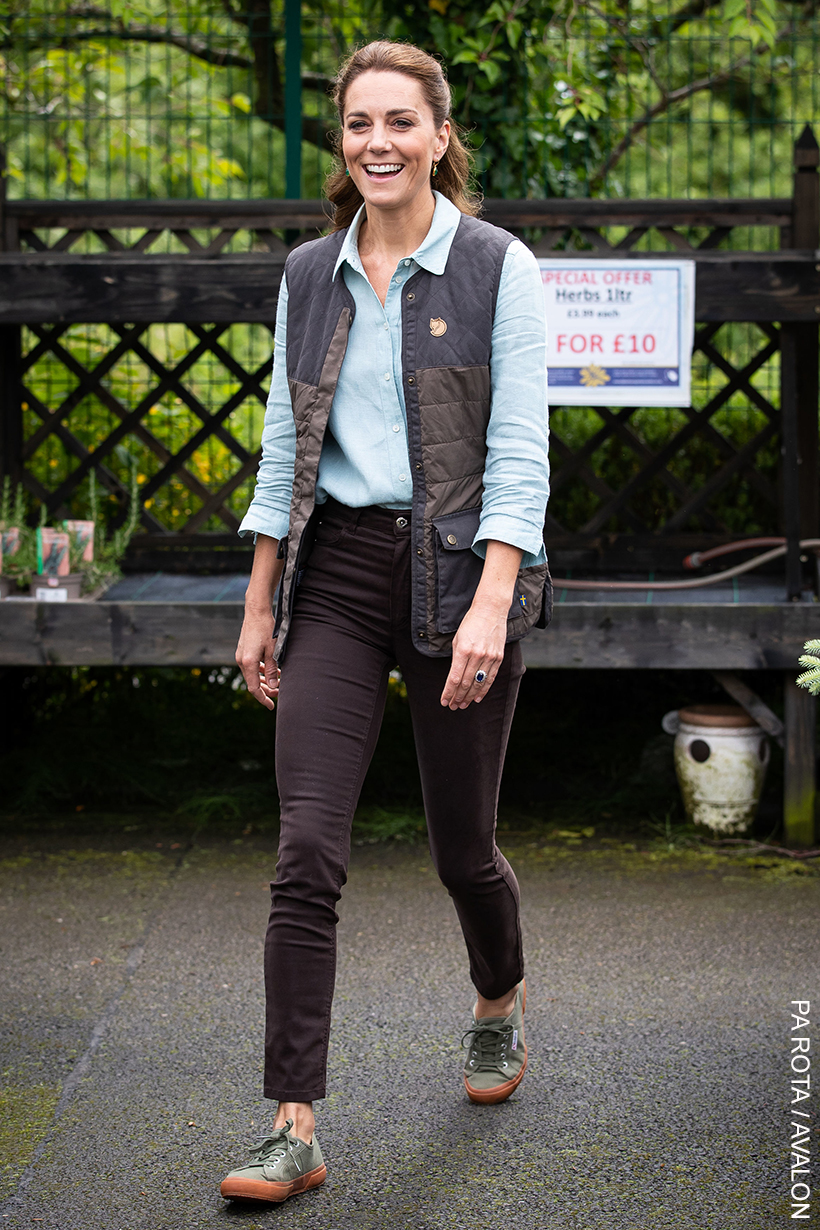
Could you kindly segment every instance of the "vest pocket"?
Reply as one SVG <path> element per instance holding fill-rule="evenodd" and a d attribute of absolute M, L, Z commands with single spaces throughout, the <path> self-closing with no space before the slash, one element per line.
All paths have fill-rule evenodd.
<path fill-rule="evenodd" d="M 471 548 L 479 526 L 481 506 L 433 518 L 436 571 L 436 608 L 433 621 L 438 632 L 445 633 L 455 632 L 470 607 L 482 574 L 483 561 Z"/>

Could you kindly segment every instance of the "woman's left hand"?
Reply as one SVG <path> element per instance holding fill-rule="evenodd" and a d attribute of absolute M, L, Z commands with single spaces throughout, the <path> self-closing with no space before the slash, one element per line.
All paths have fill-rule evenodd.
<path fill-rule="evenodd" d="M 507 619 L 511 605 L 515 581 L 522 557 L 522 550 L 497 540 L 488 540 L 482 575 L 471 606 L 461 623 L 452 642 L 452 665 L 441 698 L 441 704 L 453 710 L 463 709 L 473 702 L 479 703 L 492 685 L 504 656 L 507 631 Z M 479 684 L 475 677 L 480 670 L 486 675 Z"/>
<path fill-rule="evenodd" d="M 474 701 L 478 704 L 492 685 L 504 655 L 507 629 L 507 614 L 509 607 L 508 602 L 503 609 L 472 605 L 463 620 L 453 640 L 453 654 L 452 665 L 441 698 L 441 704 L 453 710 L 465 708 Z M 475 676 L 480 669 L 487 675 L 481 683 L 477 682 Z"/>

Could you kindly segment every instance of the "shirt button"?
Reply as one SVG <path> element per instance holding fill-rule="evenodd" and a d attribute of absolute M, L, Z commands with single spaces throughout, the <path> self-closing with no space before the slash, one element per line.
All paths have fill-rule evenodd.
<path fill-rule="evenodd" d="M 410 263 L 410 259 L 405 259 L 404 264 L 405 266 L 409 266 L 411 262 Z"/>
<path fill-rule="evenodd" d="M 389 329 L 389 324 L 388 322 L 384 322 L 384 326 L 383 324 L 384 329 Z"/>
<path fill-rule="evenodd" d="M 399 477 L 399 481 L 405 482 L 407 479 L 407 475 L 405 474 L 400 474 Z"/>
<path fill-rule="evenodd" d="M 389 381 L 391 377 L 389 372 L 384 374 L 384 380 Z"/>
<path fill-rule="evenodd" d="M 400 430 L 400 426 L 397 424 L 393 426 L 393 432 L 397 434 Z"/>

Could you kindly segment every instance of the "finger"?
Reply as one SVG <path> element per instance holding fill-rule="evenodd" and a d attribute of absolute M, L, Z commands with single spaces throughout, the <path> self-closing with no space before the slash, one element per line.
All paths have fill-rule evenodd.
<path fill-rule="evenodd" d="M 450 705 L 450 709 L 461 708 L 468 703 L 467 698 L 476 687 L 474 676 L 479 667 L 477 661 L 468 661 L 461 678 L 454 690 Z"/>
<path fill-rule="evenodd" d="M 498 672 L 498 663 L 488 663 L 486 659 L 478 664 L 472 674 L 465 672 L 464 691 L 456 693 L 455 702 L 460 708 L 466 708 L 469 704 L 474 702 L 478 703 L 486 695 Z M 475 676 L 483 671 L 484 678 L 480 683 Z"/>
<path fill-rule="evenodd" d="M 475 683 L 475 687 L 472 695 L 468 696 L 468 703 L 474 702 L 479 703 L 485 698 L 496 677 L 498 672 L 497 668 L 491 670 L 485 667 L 486 672 L 486 677 L 482 684 Z"/>
<path fill-rule="evenodd" d="M 273 697 L 278 697 L 281 680 L 281 673 L 275 665 L 274 670 L 267 678 L 262 677 L 260 684 L 265 693 Z"/>
<path fill-rule="evenodd" d="M 259 664 L 259 695 L 256 699 L 266 698 L 266 707 L 274 708 L 274 698 L 278 696 L 279 687 L 278 668 L 274 662 L 266 660 Z"/>
<path fill-rule="evenodd" d="M 459 650 L 454 641 L 452 664 L 441 697 L 441 705 L 452 707 L 452 701 L 458 689 L 462 683 L 465 667 L 468 659 L 468 655 Z"/>
<path fill-rule="evenodd" d="M 273 656 L 273 642 L 269 641 L 264 650 L 263 671 L 266 683 L 270 686 L 274 686 L 278 679 L 278 667 Z"/>
<path fill-rule="evenodd" d="M 249 694 L 266 708 L 273 709 L 274 705 L 272 699 L 264 694 L 262 687 L 264 680 L 259 668 L 264 664 L 251 658 L 243 658 L 241 665 L 242 672 Z"/>

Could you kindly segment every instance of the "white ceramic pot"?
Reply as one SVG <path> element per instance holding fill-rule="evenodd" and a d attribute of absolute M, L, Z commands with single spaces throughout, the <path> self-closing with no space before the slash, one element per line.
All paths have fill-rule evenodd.
<path fill-rule="evenodd" d="M 720 834 L 743 833 L 754 819 L 770 757 L 769 743 L 765 733 L 741 707 L 725 705 L 696 705 L 666 714 L 662 724 L 667 733 L 675 735 L 674 760 L 687 818 Z"/>

